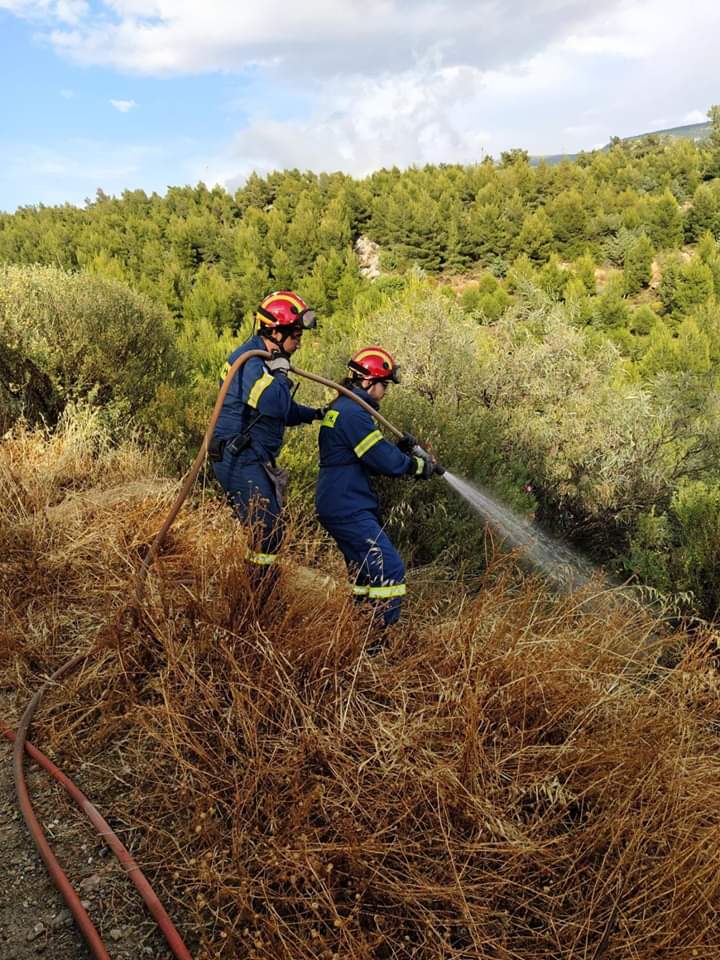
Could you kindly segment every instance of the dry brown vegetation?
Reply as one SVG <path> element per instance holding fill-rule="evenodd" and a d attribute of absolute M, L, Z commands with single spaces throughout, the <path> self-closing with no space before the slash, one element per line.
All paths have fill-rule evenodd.
<path fill-rule="evenodd" d="M 75 419 L 51 438 L 18 432 L 0 447 L 0 681 L 24 703 L 42 675 L 101 636 L 106 645 L 77 676 L 46 696 L 32 738 L 61 761 L 105 812 L 125 827 L 133 852 L 164 892 L 172 915 L 200 958 L 584 958 L 710 958 L 720 956 L 717 912 L 720 905 L 720 788 L 718 675 L 702 642 L 669 637 L 677 663 L 672 670 L 653 663 L 647 648 L 662 627 L 641 612 L 580 597 L 552 597 L 538 581 L 522 579 L 508 559 L 493 562 L 483 582 L 462 583 L 430 570 L 416 576 L 408 619 L 385 654 L 366 656 L 368 625 L 324 579 L 301 572 L 299 564 L 341 574 L 336 557 L 312 531 L 295 528 L 271 603 L 258 610 L 244 577 L 240 533 L 219 502 L 199 488 L 172 532 L 136 623 L 128 613 L 132 577 L 142 551 L 167 511 L 170 496 L 153 481 L 154 467 L 132 443 L 114 448 L 91 423 Z"/>

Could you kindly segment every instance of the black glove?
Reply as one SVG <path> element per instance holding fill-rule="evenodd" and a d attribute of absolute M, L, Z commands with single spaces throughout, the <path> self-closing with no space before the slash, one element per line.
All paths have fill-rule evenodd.
<path fill-rule="evenodd" d="M 323 420 L 326 414 L 331 407 L 331 404 L 327 404 L 323 406 L 315 409 L 313 420 Z"/>
<path fill-rule="evenodd" d="M 415 479 L 429 480 L 435 473 L 436 462 L 430 454 L 418 445 L 413 448 L 413 458 L 415 465 L 415 470 L 413 474 Z"/>
<path fill-rule="evenodd" d="M 410 433 L 405 433 L 401 438 L 397 440 L 397 448 L 407 455 L 412 455 L 413 449 L 414 447 L 418 446 L 418 442 Z"/>
<path fill-rule="evenodd" d="M 265 363 L 269 371 L 274 374 L 279 373 L 288 374 L 290 369 L 290 363 L 288 358 L 285 354 L 279 353 L 275 355 Z"/>

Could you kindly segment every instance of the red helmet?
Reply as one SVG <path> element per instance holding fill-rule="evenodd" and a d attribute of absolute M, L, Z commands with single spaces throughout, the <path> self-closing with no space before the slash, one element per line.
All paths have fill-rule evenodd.
<path fill-rule="evenodd" d="M 378 346 L 370 346 L 357 351 L 350 359 L 348 365 L 353 378 L 369 380 L 376 382 L 389 382 L 400 383 L 398 364 L 389 352 Z"/>
<path fill-rule="evenodd" d="M 270 294 L 259 305 L 256 318 L 260 330 L 272 331 L 278 329 L 294 328 L 313 329 L 316 325 L 315 311 L 311 310 L 301 297 L 292 291 L 279 291 Z"/>

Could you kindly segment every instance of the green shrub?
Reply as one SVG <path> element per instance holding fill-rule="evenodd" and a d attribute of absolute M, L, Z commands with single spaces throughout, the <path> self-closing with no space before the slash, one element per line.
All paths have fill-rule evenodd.
<path fill-rule="evenodd" d="M 678 544 L 676 560 L 680 584 L 692 592 L 699 602 L 701 608 L 709 615 L 716 614 L 720 605 L 720 482 L 692 481 L 681 482 L 672 499 L 671 506 L 678 529 Z"/>
<path fill-rule="evenodd" d="M 151 400 L 159 383 L 175 374 L 180 362 L 166 310 L 121 283 L 98 275 L 67 273 L 53 267 L 25 267 L 3 266 L 0 270 L 0 346 L 5 357 L 10 358 L 18 370 L 33 371 L 30 378 L 38 384 L 42 381 L 50 409 L 58 411 L 70 400 L 91 397 L 95 403 L 120 402 L 131 412 L 138 411 Z M 9 418 L 14 411 L 6 409 L 4 417 Z"/>

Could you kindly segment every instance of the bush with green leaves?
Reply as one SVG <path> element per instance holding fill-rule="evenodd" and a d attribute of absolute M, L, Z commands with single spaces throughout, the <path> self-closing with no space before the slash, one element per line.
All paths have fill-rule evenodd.
<path fill-rule="evenodd" d="M 640 517 L 630 544 L 628 566 L 643 580 L 652 584 L 667 594 L 684 595 L 693 599 L 695 608 L 702 610 L 707 617 L 715 618 L 720 608 L 720 480 L 711 481 L 686 479 L 679 484 L 672 497 L 666 511 L 658 514 L 654 509 Z"/>
<path fill-rule="evenodd" d="M 95 403 L 124 404 L 130 413 L 140 411 L 154 396 L 159 383 L 179 374 L 183 361 L 175 346 L 174 332 L 166 310 L 120 282 L 90 273 L 68 273 L 53 267 L 0 266 L 0 344 L 5 363 L 11 363 L 26 379 L 26 385 L 17 395 L 27 398 L 31 385 L 45 395 L 47 411 L 57 414 L 69 400 L 91 397 Z M 42 412 L 33 407 L 5 400 L 4 419 L 9 420 L 22 413 L 32 416 Z"/>

